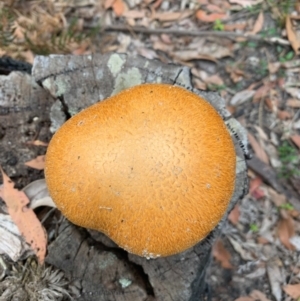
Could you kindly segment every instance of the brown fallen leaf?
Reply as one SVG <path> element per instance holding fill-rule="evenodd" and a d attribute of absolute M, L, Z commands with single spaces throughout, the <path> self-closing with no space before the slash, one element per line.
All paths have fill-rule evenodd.
<path fill-rule="evenodd" d="M 44 147 L 48 146 L 48 143 L 46 143 L 42 141 L 38 140 L 33 140 L 35 141 L 30 141 L 25 144 L 39 146 L 46 146 Z"/>
<path fill-rule="evenodd" d="M 271 301 L 271 300 L 267 298 L 265 294 L 262 292 L 257 290 L 253 290 L 250 294 L 251 297 L 254 298 L 255 301 Z"/>
<path fill-rule="evenodd" d="M 198 9 L 200 10 L 197 10 L 196 15 L 197 19 L 198 19 L 203 22 L 209 22 L 207 23 L 214 22 L 217 20 L 223 20 L 227 18 L 227 14 L 225 13 L 212 13 L 208 14 L 206 11 L 202 10 Z"/>
<path fill-rule="evenodd" d="M 263 11 L 262 10 L 259 14 L 257 19 L 251 32 L 249 33 L 252 34 L 256 34 L 261 31 L 263 27 L 264 19 Z"/>
<path fill-rule="evenodd" d="M 266 83 L 263 85 L 255 91 L 255 93 L 253 97 L 253 102 L 256 103 L 263 99 L 269 95 L 270 95 L 270 91 L 272 87 L 272 84 L 270 83 Z"/>
<path fill-rule="evenodd" d="M 104 3 L 104 8 L 107 9 L 111 8 L 113 4 L 115 1 L 116 0 L 106 0 Z"/>
<path fill-rule="evenodd" d="M 237 225 L 239 220 L 240 214 L 239 205 L 236 205 L 231 212 L 230 212 L 228 216 L 228 220 L 234 225 Z"/>
<path fill-rule="evenodd" d="M 277 229 L 279 238 L 283 245 L 288 249 L 293 251 L 295 250 L 295 246 L 290 242 L 290 238 L 295 235 L 294 221 L 290 215 L 286 214 L 284 218 L 282 216 L 278 224 Z"/>
<path fill-rule="evenodd" d="M 112 8 L 114 12 L 117 17 L 122 16 L 123 12 L 124 14 L 125 8 L 125 2 L 124 4 L 123 0 L 115 0 L 113 4 L 112 3 Z"/>
<path fill-rule="evenodd" d="M 284 90 L 288 93 L 293 97 L 297 99 L 300 99 L 300 89 L 295 87 L 291 87 L 283 86 Z"/>
<path fill-rule="evenodd" d="M 277 117 L 281 120 L 287 120 L 292 118 L 291 114 L 287 111 L 282 110 L 278 110 L 277 113 Z"/>
<path fill-rule="evenodd" d="M 0 188 L 0 196 L 6 204 L 8 212 L 14 222 L 17 226 L 23 236 L 25 240 L 31 247 L 34 251 L 37 257 L 40 264 L 43 264 L 46 252 L 47 237 L 43 227 L 38 219 L 35 214 L 33 210 L 28 207 L 29 200 L 23 191 L 20 191 L 14 188 L 14 184 L 8 176 L 4 172 L 0 166 L 0 169 L 3 180 L 3 184 Z"/>
<path fill-rule="evenodd" d="M 288 295 L 294 299 L 298 300 L 298 299 L 300 296 L 300 284 L 290 284 L 283 286 L 283 289 L 287 295 Z"/>
<path fill-rule="evenodd" d="M 38 156 L 34 159 L 30 161 L 26 162 L 25 161 L 25 165 L 35 169 L 42 170 L 44 169 L 45 165 L 45 155 L 40 155 L 42 156 Z"/>
<path fill-rule="evenodd" d="M 230 77 L 234 83 L 236 83 L 242 80 L 245 74 L 244 71 L 234 66 L 226 66 L 226 73 L 227 71 L 230 75 Z"/>
<path fill-rule="evenodd" d="M 255 178 L 250 180 L 249 194 L 250 193 L 256 200 L 260 199 L 265 196 L 265 194 L 264 192 L 260 187 L 262 183 L 262 179 L 258 177 Z"/>
<path fill-rule="evenodd" d="M 283 194 L 278 193 L 278 192 L 271 188 L 268 188 L 268 190 L 270 197 L 271 201 L 275 204 L 276 207 L 280 207 L 285 204 L 287 203 L 287 199 L 285 195 Z"/>
<path fill-rule="evenodd" d="M 281 62 L 269 62 L 268 65 L 268 69 L 271 74 L 277 73 L 281 66 L 282 65 Z"/>
<path fill-rule="evenodd" d="M 207 10 L 211 12 L 224 13 L 223 9 L 218 5 L 212 4 L 207 4 L 206 7 Z"/>
<path fill-rule="evenodd" d="M 221 266 L 224 268 L 228 269 L 232 269 L 233 267 L 231 263 L 230 262 L 231 256 L 228 250 L 224 247 L 223 242 L 219 239 L 217 239 L 213 247 L 212 254 L 215 259 L 220 262 Z"/>
<path fill-rule="evenodd" d="M 293 135 L 290 137 L 294 144 L 300 149 L 300 135 Z"/>
<path fill-rule="evenodd" d="M 146 17 L 145 16 L 145 11 L 134 10 L 130 10 L 125 12 L 121 15 L 124 17 L 127 18 L 137 19 Z"/>
<path fill-rule="evenodd" d="M 237 106 L 249 100 L 254 96 L 255 92 L 254 90 L 250 90 L 246 89 L 247 90 L 240 91 L 235 94 L 230 101 L 230 104 L 233 106 Z"/>
<path fill-rule="evenodd" d="M 240 22 L 242 23 L 225 24 L 224 25 L 224 31 L 230 31 L 239 30 L 243 31 L 247 26 L 247 23 L 245 22 Z"/>
<path fill-rule="evenodd" d="M 294 51 L 297 55 L 299 54 L 300 46 L 300 41 L 297 36 L 296 32 L 294 30 L 291 18 L 288 14 L 286 17 L 286 27 L 287 35 L 288 39 L 291 44 L 292 47 Z"/>
<path fill-rule="evenodd" d="M 300 108 L 300 100 L 294 99 L 288 99 L 286 103 L 287 105 L 287 106 L 295 108 Z"/>
<path fill-rule="evenodd" d="M 265 163 L 269 165 L 269 158 L 266 152 L 265 151 L 257 141 L 255 137 L 250 133 L 248 133 L 248 140 L 251 146 L 254 151 L 254 152 L 259 159 Z"/>
<path fill-rule="evenodd" d="M 187 10 L 188 11 L 170 12 L 153 13 L 151 17 L 152 21 L 153 20 L 155 19 L 163 22 L 170 21 L 176 21 L 184 19 L 190 17 L 193 13 L 193 11 Z"/>
<path fill-rule="evenodd" d="M 164 0 L 157 0 L 152 4 L 152 8 L 155 9 L 159 8 L 163 1 Z"/>
<path fill-rule="evenodd" d="M 217 62 L 216 58 L 208 54 L 201 52 L 199 54 L 199 50 L 193 49 L 194 50 L 189 50 L 175 51 L 172 53 L 173 57 L 179 60 L 186 61 L 198 59 L 196 60 L 206 60 L 214 62 Z"/>
<path fill-rule="evenodd" d="M 224 84 L 224 82 L 222 78 L 217 74 L 215 74 L 213 75 L 208 77 L 203 81 L 207 84 L 210 84 L 219 85 L 219 86 Z"/>

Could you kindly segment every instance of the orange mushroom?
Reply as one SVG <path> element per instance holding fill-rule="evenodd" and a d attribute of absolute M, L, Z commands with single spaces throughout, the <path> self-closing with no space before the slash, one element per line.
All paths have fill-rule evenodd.
<path fill-rule="evenodd" d="M 49 145 L 46 157 L 45 176 L 49 192 L 58 208 L 74 224 L 103 232 L 121 247 L 131 253 L 150 258 L 175 254 L 190 248 L 207 236 L 216 226 L 226 211 L 235 187 L 235 172 L 236 156 L 233 141 L 221 117 L 212 105 L 198 95 L 180 87 L 164 84 L 143 84 L 129 89 L 91 106 L 73 117 L 62 126 L 53 137 Z"/>

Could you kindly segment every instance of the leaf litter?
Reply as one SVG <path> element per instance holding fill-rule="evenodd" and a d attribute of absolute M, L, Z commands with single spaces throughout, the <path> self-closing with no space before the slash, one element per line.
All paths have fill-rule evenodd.
<path fill-rule="evenodd" d="M 0 171 L 2 175 L 3 184 L 0 188 L 0 196 L 6 204 L 8 212 L 11 217 L 13 221 L 17 226 L 20 232 L 23 236 L 26 241 L 31 247 L 35 253 L 41 265 L 44 261 L 45 255 L 46 254 L 47 236 L 45 231 L 39 220 L 37 218 L 33 210 L 28 207 L 29 201 L 25 193 L 14 188 L 14 184 L 8 176 L 4 172 L 1 167 Z"/>

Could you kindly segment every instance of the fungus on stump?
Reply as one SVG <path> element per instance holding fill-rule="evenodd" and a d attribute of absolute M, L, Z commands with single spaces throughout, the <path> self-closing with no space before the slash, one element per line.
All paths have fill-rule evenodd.
<path fill-rule="evenodd" d="M 49 144 L 46 157 L 45 176 L 49 192 L 60 211 L 71 221 L 77 225 L 102 232 L 128 252 L 148 258 L 164 257 L 180 253 L 193 246 L 207 236 L 219 222 L 226 211 L 234 190 L 236 159 L 234 144 L 220 115 L 207 101 L 195 94 L 180 87 L 163 84 L 143 84 L 123 91 L 82 111 L 67 121 L 56 133 Z"/>
<path fill-rule="evenodd" d="M 52 108 L 53 130 L 60 128 L 54 136 L 48 148 L 45 173 L 50 193 L 58 207 L 69 220 L 78 225 L 103 232 L 122 248 L 133 254 L 120 258 L 120 253 L 113 249 L 108 252 L 110 264 L 112 254 L 118 254 L 109 269 L 116 269 L 115 274 L 121 274 L 117 263 L 129 260 L 130 271 L 125 272 L 128 286 L 119 280 L 119 285 L 107 287 L 107 283 L 116 282 L 115 278 L 106 279 L 101 273 L 99 281 L 89 278 L 96 286 L 90 285 L 91 295 L 95 294 L 95 299 L 90 296 L 83 300 L 113 300 L 121 290 L 127 300 L 138 300 L 134 293 L 137 287 L 155 300 L 200 300 L 204 297 L 205 273 L 213 241 L 217 237 L 229 211 L 247 190 L 247 183 L 245 158 L 247 154 L 245 132 L 226 110 L 220 97 L 214 93 L 199 92 L 191 87 L 189 70 L 180 66 L 168 65 L 138 57 L 131 57 L 121 54 L 108 54 L 79 57 L 68 56 L 36 57 L 33 72 L 36 80 L 56 98 L 60 98 Z M 48 262 L 64 269 L 65 261 L 59 258 L 65 250 L 59 246 L 76 229 L 71 226 L 68 233 L 64 230 L 49 250 Z M 70 277 L 80 277 L 79 268 L 68 266 Z M 143 266 L 142 282 L 136 279 L 136 264 Z M 72 117 L 62 126 L 66 109 Z M 107 246 L 115 246 L 101 235 L 101 242 Z M 104 256 L 100 249 L 96 255 Z M 73 239 L 73 243 L 77 244 L 79 239 Z M 148 260 L 139 256 L 150 258 L 160 258 Z M 86 270 L 82 277 L 88 277 Z"/>

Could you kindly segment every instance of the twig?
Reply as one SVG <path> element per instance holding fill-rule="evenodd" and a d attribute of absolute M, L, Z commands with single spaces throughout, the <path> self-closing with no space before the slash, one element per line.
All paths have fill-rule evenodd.
<path fill-rule="evenodd" d="M 202 37 L 206 36 L 224 38 L 235 40 L 239 38 L 249 39 L 250 40 L 268 43 L 271 44 L 290 45 L 290 41 L 277 37 L 265 38 L 261 36 L 257 35 L 253 35 L 245 33 L 241 33 L 221 31 L 211 31 L 207 30 L 201 31 L 202 30 L 196 31 L 183 30 L 171 29 L 152 29 L 141 27 L 132 27 L 124 25 L 112 25 L 104 28 L 104 31 L 114 31 L 131 32 L 147 34 L 167 34 L 181 36 L 193 36 Z"/>

